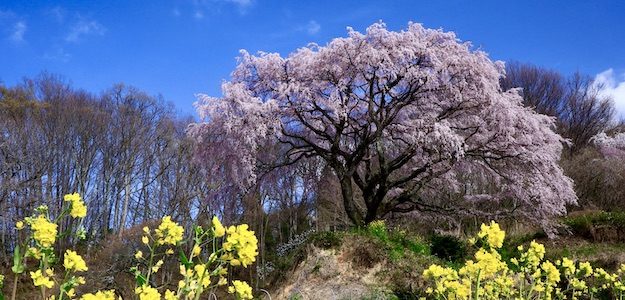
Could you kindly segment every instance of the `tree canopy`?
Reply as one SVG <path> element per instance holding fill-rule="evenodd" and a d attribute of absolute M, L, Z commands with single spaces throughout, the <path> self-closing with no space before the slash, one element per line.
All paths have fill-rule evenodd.
<path fill-rule="evenodd" d="M 203 121 L 191 125 L 189 132 L 200 144 L 198 156 L 220 170 L 228 170 L 232 180 L 242 186 L 251 186 L 265 172 L 303 160 L 319 159 L 330 167 L 338 177 L 345 212 L 354 224 L 361 225 L 391 213 L 417 210 L 452 210 L 461 208 L 446 199 L 459 195 L 471 207 L 479 207 L 474 203 L 497 203 L 497 213 L 512 213 L 545 225 L 549 217 L 566 212 L 566 205 L 577 202 L 572 183 L 557 164 L 562 150 L 562 139 L 554 130 L 555 120 L 524 106 L 518 89 L 502 90 L 500 80 L 505 74 L 503 62 L 492 62 L 484 52 L 474 50 L 470 43 L 460 42 L 454 33 L 428 29 L 412 22 L 405 31 L 389 31 L 383 23 L 375 23 L 362 33 L 349 29 L 347 37 L 334 39 L 325 46 L 309 45 L 285 57 L 275 53 L 250 54 L 243 51 L 230 81 L 222 83 L 223 97 L 215 98 L 200 94 L 197 109 Z M 474 182 L 465 180 L 469 173 Z M 494 185 L 476 184 L 486 182 Z"/>

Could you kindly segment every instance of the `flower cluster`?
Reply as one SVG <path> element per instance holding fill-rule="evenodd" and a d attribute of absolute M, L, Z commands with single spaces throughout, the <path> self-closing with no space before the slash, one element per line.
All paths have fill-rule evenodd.
<path fill-rule="evenodd" d="M 482 224 L 480 232 L 478 234 L 478 238 L 485 238 L 490 246 L 498 249 L 503 246 L 503 242 L 505 238 L 505 231 L 501 230 L 499 225 L 492 220 L 490 225 Z"/>
<path fill-rule="evenodd" d="M 482 224 L 481 229 L 477 236 L 484 242 L 474 255 L 474 260 L 469 260 L 458 270 L 437 265 L 432 265 L 424 271 L 423 275 L 432 285 L 425 290 L 428 297 L 434 299 L 578 299 L 587 297 L 591 298 L 602 290 L 611 290 L 619 300 L 625 297 L 625 264 L 616 273 L 611 274 L 600 268 L 594 270 L 588 262 L 576 262 L 565 257 L 554 263 L 545 259 L 545 247 L 533 240 L 526 249 L 521 246 L 517 247 L 521 254 L 518 258 L 511 258 L 508 264 L 503 260 L 499 252 L 503 244 L 505 233 L 496 222 L 489 225 Z"/>
<path fill-rule="evenodd" d="M 85 217 L 87 212 L 87 208 L 82 200 L 81 196 L 77 193 L 72 193 L 74 194 L 68 194 L 64 196 L 64 201 L 70 202 L 71 204 L 71 208 L 70 215 L 74 218 L 83 218 Z"/>
<path fill-rule="evenodd" d="M 95 293 L 89 293 L 82 295 L 81 300 L 116 300 L 115 290 L 108 290 L 106 291 L 99 291 Z"/>
<path fill-rule="evenodd" d="M 236 293 L 238 299 L 253 299 L 252 290 L 252 289 L 246 282 L 237 280 L 233 280 L 233 286 L 230 286 L 228 290 L 229 293 Z"/>
<path fill-rule="evenodd" d="M 255 258 L 258 254 L 258 241 L 253 231 L 248 230 L 248 225 L 246 224 L 235 226 L 230 226 L 227 230 L 228 235 L 225 242 L 223 244 L 223 248 L 226 252 L 222 257 L 222 259 L 229 261 L 232 266 L 237 266 L 242 265 L 245 267 L 255 262 Z"/>
<path fill-rule="evenodd" d="M 35 218 L 31 218 L 25 219 L 30 225 L 33 235 L 34 240 L 39 243 L 42 247 L 47 248 L 51 247 L 55 243 L 57 235 L 57 231 L 58 225 L 48 220 L 48 218 L 43 215 L 40 215 Z"/>
<path fill-rule="evenodd" d="M 162 221 L 158 228 L 155 231 L 156 238 L 159 245 L 175 245 L 180 242 L 183 238 L 184 231 L 183 227 L 179 225 L 172 221 L 170 216 L 166 216 L 162 218 Z"/>

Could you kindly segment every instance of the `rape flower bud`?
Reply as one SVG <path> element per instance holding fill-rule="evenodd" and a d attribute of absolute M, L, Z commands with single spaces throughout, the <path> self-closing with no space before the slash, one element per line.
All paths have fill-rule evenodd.
<path fill-rule="evenodd" d="M 174 252 L 174 250 L 170 248 L 168 249 L 167 249 L 165 253 L 168 255 L 172 255 Z"/>
<path fill-rule="evenodd" d="M 198 245 L 194 245 L 193 247 L 192 254 L 193 256 L 197 257 L 201 253 L 201 249 Z"/>
<path fill-rule="evenodd" d="M 144 256 L 143 255 L 142 251 L 137 251 L 134 256 L 136 259 L 140 259 Z"/>
<path fill-rule="evenodd" d="M 213 228 L 215 236 L 216 237 L 222 237 L 224 236 L 226 231 L 224 227 L 217 217 L 215 215 L 212 220 Z"/>
<path fill-rule="evenodd" d="M 218 286 L 222 286 L 227 284 L 227 279 L 224 277 L 220 277 L 218 282 Z"/>
<path fill-rule="evenodd" d="M 147 245 L 149 242 L 149 238 L 147 236 L 143 236 L 142 239 L 142 243 Z"/>
<path fill-rule="evenodd" d="M 145 234 L 149 234 L 150 233 L 150 229 L 146 226 L 144 227 L 142 228 L 144 229 L 142 229 Z"/>
<path fill-rule="evenodd" d="M 154 273 L 158 272 L 158 271 L 163 264 L 163 260 L 159 260 L 152 268 L 152 272 Z"/>
<path fill-rule="evenodd" d="M 19 230 L 23 229 L 24 225 L 25 224 L 21 221 L 17 221 L 15 225 L 15 227 L 18 231 Z"/>

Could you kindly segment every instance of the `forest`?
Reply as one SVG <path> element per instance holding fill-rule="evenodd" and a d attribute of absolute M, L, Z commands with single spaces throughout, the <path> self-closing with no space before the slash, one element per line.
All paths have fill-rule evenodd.
<path fill-rule="evenodd" d="M 363 33 L 350 29 L 346 37 L 334 39 L 325 45 L 311 45 L 287 54 L 241 52 L 238 63 L 218 98 L 200 94 L 195 105 L 198 117 L 180 115 L 168 100 L 121 82 L 98 94 L 80 88 L 61 75 L 45 72 L 14 85 L 0 85 L 0 275 L 1 299 L 117 299 L 210 299 L 215 298 L 357 299 L 625 299 L 625 173 L 625 121 L 618 118 L 614 103 L 592 76 L 581 73 L 565 74 L 527 62 L 499 62 L 449 32 L 411 24 L 401 31 L 391 31 L 382 23 L 374 23 Z M 377 265 L 399 280 L 376 280 L 376 289 L 337 297 L 285 286 L 305 284 L 292 281 L 315 256 L 330 250 L 350 256 L 350 267 L 364 274 Z M 341 281 L 318 270 L 324 266 L 319 257 L 306 278 Z M 580 244 L 601 254 L 599 260 L 575 250 Z"/>

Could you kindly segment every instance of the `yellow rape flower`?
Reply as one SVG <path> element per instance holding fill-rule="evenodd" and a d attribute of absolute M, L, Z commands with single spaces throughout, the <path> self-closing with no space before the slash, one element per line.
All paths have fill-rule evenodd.
<path fill-rule="evenodd" d="M 184 230 L 183 227 L 172 221 L 170 216 L 166 216 L 162 218 L 162 221 L 158 228 L 155 231 L 157 242 L 158 244 L 162 245 L 166 244 L 175 245 L 183 239 Z"/>
<path fill-rule="evenodd" d="M 222 237 L 224 236 L 226 231 L 224 227 L 220 221 L 215 215 L 212 219 L 213 230 L 214 232 L 215 237 Z"/>
<path fill-rule="evenodd" d="M 165 300 L 178 300 L 176 293 L 170 290 L 166 290 L 164 297 Z"/>
<path fill-rule="evenodd" d="M 195 257 L 199 256 L 201 252 L 201 249 L 197 244 L 193 246 L 192 252 L 192 256 Z"/>
<path fill-rule="evenodd" d="M 498 249 L 502 247 L 505 236 L 505 231 L 501 230 L 499 224 L 498 224 L 492 220 L 490 225 L 482 224 L 480 232 L 478 233 L 478 237 L 482 238 L 486 237 L 486 241 L 488 242 L 489 246 Z"/>
<path fill-rule="evenodd" d="M 54 285 L 54 281 L 51 280 L 49 276 L 53 275 L 50 273 L 52 273 L 50 269 L 46 270 L 46 272 L 48 276 L 44 275 L 41 270 L 38 270 L 34 272 L 30 272 L 30 275 L 32 279 L 35 286 L 44 286 L 47 288 L 52 288 Z"/>
<path fill-rule="evenodd" d="M 116 300 L 115 298 L 115 294 L 114 290 L 108 290 L 106 291 L 99 291 L 94 294 L 92 293 L 85 294 L 79 299 L 84 300 Z"/>
<path fill-rule="evenodd" d="M 89 269 L 88 268 L 83 258 L 74 251 L 70 250 L 66 250 L 65 256 L 64 259 L 64 266 L 66 270 L 81 271 L 86 271 Z"/>
<path fill-rule="evenodd" d="M 64 196 L 64 201 L 67 201 L 71 203 L 71 206 L 70 215 L 75 218 L 84 218 L 86 215 L 87 209 L 79 193 L 74 193 L 72 194 L 68 194 Z"/>
<path fill-rule="evenodd" d="M 163 260 L 159 260 L 152 268 L 153 269 L 151 269 L 153 273 L 157 273 L 159 269 L 160 269 L 163 264 Z"/>
<path fill-rule="evenodd" d="M 140 250 L 136 252 L 134 256 L 136 259 L 140 259 L 144 257 L 143 256 L 142 250 L 141 252 Z"/>
<path fill-rule="evenodd" d="M 33 219 L 30 225 L 33 232 L 33 238 L 42 246 L 46 248 L 51 247 L 54 243 L 56 239 L 57 231 L 57 225 L 47 220 L 47 218 L 40 214 L 37 218 Z"/>
<path fill-rule="evenodd" d="M 558 282 L 560 281 L 560 273 L 556 267 L 549 261 L 546 261 L 542 263 L 541 268 L 545 273 L 547 283 L 553 285 Z"/>
<path fill-rule="evenodd" d="M 236 293 L 238 299 L 253 299 L 252 290 L 252 288 L 244 281 L 234 280 L 233 283 L 234 290 Z M 229 291 L 230 293 L 230 288 Z"/>
<path fill-rule="evenodd" d="M 154 288 L 146 285 L 142 286 L 135 289 L 135 294 L 139 296 L 139 300 L 160 300 L 161 296 L 157 289 Z"/>
<path fill-rule="evenodd" d="M 255 258 L 258 254 L 258 241 L 253 231 L 248 230 L 248 225 L 246 224 L 235 226 L 230 226 L 227 231 L 228 235 L 226 241 L 223 245 L 223 250 L 230 252 L 235 252 L 237 256 L 232 258 L 232 260 L 236 259 L 233 265 L 241 263 L 245 267 L 255 262 Z M 230 258 L 226 255 L 226 257 Z"/>
<path fill-rule="evenodd" d="M 563 272 L 565 276 L 573 275 L 574 274 L 576 270 L 575 266 L 575 262 L 565 257 L 563 257 L 560 263 L 560 265 L 562 268 L 564 272 Z"/>
<path fill-rule="evenodd" d="M 17 221 L 15 225 L 15 227 L 18 231 L 19 230 L 23 229 L 24 225 L 23 221 Z"/>

